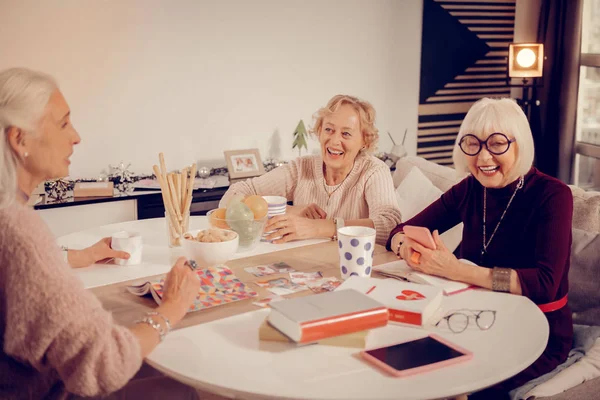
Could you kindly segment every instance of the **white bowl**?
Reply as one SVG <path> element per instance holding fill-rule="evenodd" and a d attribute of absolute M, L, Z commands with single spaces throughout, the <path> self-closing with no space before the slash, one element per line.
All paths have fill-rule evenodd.
<path fill-rule="evenodd" d="M 200 242 L 194 239 L 182 239 L 182 245 L 185 256 L 189 259 L 193 259 L 197 264 L 199 268 L 202 268 L 225 263 L 231 259 L 238 249 L 239 241 L 239 235 L 235 232 L 231 231 L 227 231 L 235 234 L 234 238 L 230 240 L 222 242 Z M 196 237 L 201 230 L 187 232 Z M 221 229 L 211 228 L 212 229 L 225 231 Z"/>

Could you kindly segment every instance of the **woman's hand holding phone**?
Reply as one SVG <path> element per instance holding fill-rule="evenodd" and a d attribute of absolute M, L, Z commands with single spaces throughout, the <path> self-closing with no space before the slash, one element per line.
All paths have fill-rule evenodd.
<path fill-rule="evenodd" d="M 437 248 L 436 244 L 428 228 L 416 226 L 412 226 L 406 225 L 403 229 L 405 236 L 412 240 L 429 249 L 434 250 Z M 418 264 L 420 259 L 421 253 L 415 250 L 411 255 L 410 259 L 413 263 Z"/>
<path fill-rule="evenodd" d="M 415 234 L 413 227 L 405 226 L 404 231 L 406 237 L 400 249 L 400 256 L 406 261 L 409 266 L 419 272 L 454 280 L 458 280 L 457 272 L 460 268 L 460 263 L 456 257 L 448 250 L 441 239 L 437 230 L 432 235 L 427 228 L 417 227 L 420 234 Z"/>

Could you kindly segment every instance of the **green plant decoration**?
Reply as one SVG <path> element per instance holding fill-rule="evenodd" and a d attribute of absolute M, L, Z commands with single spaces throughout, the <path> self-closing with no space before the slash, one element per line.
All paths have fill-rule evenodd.
<path fill-rule="evenodd" d="M 307 151 L 307 140 L 306 142 L 307 132 L 303 120 L 300 120 L 294 132 L 294 140 L 292 148 L 298 148 L 299 152 L 299 156 L 301 156 L 301 152 L 303 147 Z"/>

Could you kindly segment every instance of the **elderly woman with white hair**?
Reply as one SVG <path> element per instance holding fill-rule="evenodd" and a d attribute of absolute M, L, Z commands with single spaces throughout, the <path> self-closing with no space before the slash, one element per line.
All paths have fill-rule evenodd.
<path fill-rule="evenodd" d="M 182 257 L 167 275 L 162 305 L 146 315 L 140 315 L 141 320 L 129 328 L 118 325 L 91 292 L 86 291 L 65 261 L 50 231 L 38 214 L 25 204 L 33 189 L 44 180 L 67 175 L 74 146 L 81 140 L 72 124 L 69 106 L 54 80 L 47 75 L 22 68 L 14 68 L 0 72 L 0 227 L 0 351 L 0 398 L 56 399 L 65 398 L 70 394 L 87 397 L 107 395 L 121 389 L 139 370 L 143 360 L 158 344 L 171 328 L 183 318 L 198 292 L 200 282 Z M 101 256 L 110 255 L 108 243 L 100 243 Z M 87 257 L 75 258 L 82 265 L 94 260 Z M 184 386 L 190 398 L 196 398 L 196 392 Z M 126 395 L 136 397 L 133 392 L 125 390 Z"/>
<path fill-rule="evenodd" d="M 573 205 L 572 195 L 568 186 L 532 167 L 534 156 L 533 138 L 527 119 L 520 107 L 512 99 L 494 99 L 484 98 L 474 104 L 465 117 L 456 140 L 453 157 L 457 173 L 471 173 L 415 217 L 399 225 L 392 231 L 386 247 L 405 260 L 409 266 L 418 271 L 494 290 L 528 297 L 545 313 L 550 327 L 549 341 L 543 354 L 529 368 L 512 378 L 481 394 L 487 399 L 496 395 L 505 396 L 508 391 L 550 371 L 565 361 L 572 344 L 573 329 L 571 312 L 567 303 Z M 444 245 L 438 234 L 464 222 L 462 241 L 458 252 L 460 257 L 477 265 L 468 265 L 459 261 Z M 432 251 L 402 234 L 405 225 L 428 227 L 432 231 L 438 249 Z M 414 252 L 421 253 L 420 258 L 411 259 Z"/>

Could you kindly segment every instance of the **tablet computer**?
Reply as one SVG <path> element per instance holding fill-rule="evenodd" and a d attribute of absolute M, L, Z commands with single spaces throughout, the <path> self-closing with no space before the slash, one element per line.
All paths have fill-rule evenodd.
<path fill-rule="evenodd" d="M 469 360 L 473 355 L 471 352 L 458 346 L 435 334 L 431 334 L 423 338 L 379 348 L 363 351 L 360 354 L 365 360 L 385 372 L 394 376 L 401 377 L 409 376 L 423 373 Z"/>

